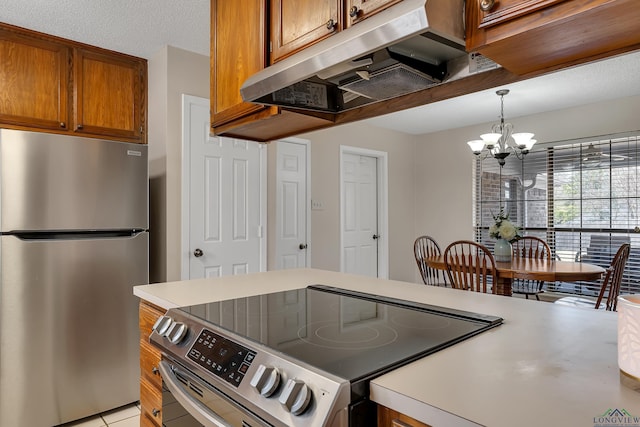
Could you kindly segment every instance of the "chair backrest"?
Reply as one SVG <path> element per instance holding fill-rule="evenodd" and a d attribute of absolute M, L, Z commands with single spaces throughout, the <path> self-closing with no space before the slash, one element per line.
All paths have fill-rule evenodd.
<path fill-rule="evenodd" d="M 419 236 L 414 243 L 414 255 L 424 284 L 431 285 L 442 285 L 446 284 L 444 277 L 444 272 L 428 266 L 426 259 L 430 257 L 441 256 L 441 250 L 437 242 L 431 236 Z"/>
<path fill-rule="evenodd" d="M 616 311 L 617 307 L 617 298 L 620 292 L 620 285 L 622 280 L 624 269 L 630 253 L 630 243 L 624 243 L 619 248 L 612 260 L 610 267 L 606 270 L 604 279 L 596 302 L 595 309 L 599 309 L 601 303 L 604 297 L 605 293 L 607 293 L 606 304 L 605 309 L 609 311 Z"/>
<path fill-rule="evenodd" d="M 512 243 L 513 257 L 518 258 L 551 259 L 551 249 L 545 241 L 535 236 L 524 236 Z"/>
<path fill-rule="evenodd" d="M 446 269 L 450 282 L 453 288 L 485 293 L 489 292 L 496 293 L 497 276 L 497 272 L 493 255 L 487 247 L 481 244 L 467 240 L 460 240 L 452 243 L 445 249 L 444 254 Z"/>

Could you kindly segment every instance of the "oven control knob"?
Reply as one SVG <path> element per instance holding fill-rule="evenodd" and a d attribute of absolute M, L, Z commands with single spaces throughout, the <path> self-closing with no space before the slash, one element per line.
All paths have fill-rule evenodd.
<path fill-rule="evenodd" d="M 269 397 L 274 393 L 280 384 L 280 374 L 276 367 L 268 367 L 262 364 L 260 364 L 250 383 L 262 396 Z"/>
<path fill-rule="evenodd" d="M 168 316 L 160 316 L 162 317 L 158 318 L 154 325 L 152 329 L 158 334 L 163 337 L 173 322 L 173 320 Z"/>
<path fill-rule="evenodd" d="M 179 344 L 186 334 L 188 329 L 184 323 L 180 322 L 174 322 L 166 333 L 165 335 L 170 342 L 174 344 Z"/>
<path fill-rule="evenodd" d="M 300 415 L 306 410 L 311 400 L 312 393 L 308 386 L 302 381 L 295 379 L 289 379 L 286 384 L 279 398 L 279 402 L 290 412 L 294 415 Z"/>

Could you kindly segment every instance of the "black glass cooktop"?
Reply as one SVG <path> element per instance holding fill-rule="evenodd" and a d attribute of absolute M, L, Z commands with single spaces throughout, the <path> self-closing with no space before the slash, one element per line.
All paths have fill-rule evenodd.
<path fill-rule="evenodd" d="M 376 376 L 383 372 L 447 347 L 500 324 L 502 318 L 415 303 L 319 285 L 313 285 L 305 288 L 188 307 L 182 309 L 210 324 L 214 324 L 233 333 L 263 344 L 272 349 L 351 382 Z"/>

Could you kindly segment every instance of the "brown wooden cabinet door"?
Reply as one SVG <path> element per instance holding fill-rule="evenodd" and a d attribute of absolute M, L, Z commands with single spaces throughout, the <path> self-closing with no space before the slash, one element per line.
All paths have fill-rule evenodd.
<path fill-rule="evenodd" d="M 154 386 L 145 379 L 143 378 L 140 383 L 140 396 L 141 414 L 140 418 L 141 426 L 146 426 L 157 427 L 162 426 L 162 390 Z"/>
<path fill-rule="evenodd" d="M 211 128 L 216 127 L 265 109 L 265 106 L 243 102 L 240 92 L 240 88 L 246 79 L 255 73 L 265 68 L 267 64 L 266 54 L 267 50 L 266 39 L 266 0 L 211 0 L 211 72 L 210 76 Z"/>
<path fill-rule="evenodd" d="M 499 0 L 476 0 L 480 8 L 481 17 L 478 26 L 480 28 L 501 23 L 530 14 L 566 0 Z"/>
<path fill-rule="evenodd" d="M 140 384 L 141 426 L 162 426 L 162 379 L 156 369 L 159 365 L 160 357 L 160 351 L 149 343 L 149 337 L 156 320 L 160 317 L 164 315 L 165 311 L 141 299 L 139 306 L 140 353 L 140 367 L 141 371 Z"/>
<path fill-rule="evenodd" d="M 410 417 L 400 413 L 396 411 L 378 404 L 378 412 L 377 416 L 378 420 L 378 427 L 429 427 L 429 425 L 423 423 Z"/>
<path fill-rule="evenodd" d="M 640 19 L 640 8 L 637 0 L 592 0 L 588 1 L 564 0 L 467 0 L 466 5 L 466 49 L 470 52 L 478 52 L 495 61 L 511 72 L 521 75 L 539 71 L 547 71 L 603 58 L 636 49 L 640 41 L 638 26 Z"/>
<path fill-rule="evenodd" d="M 271 4 L 271 64 L 295 52 L 326 38 L 343 29 L 344 25 L 342 21 L 342 0 L 273 0 Z"/>
<path fill-rule="evenodd" d="M 134 142 L 143 142 L 143 119 L 146 88 L 146 63 L 142 60 L 124 55 L 108 54 L 77 47 L 74 52 L 74 131 L 80 133 L 121 138 Z"/>
<path fill-rule="evenodd" d="M 350 26 L 379 12 L 403 0 L 346 0 L 347 26 Z"/>
<path fill-rule="evenodd" d="M 31 37 L 0 26 L 0 123 L 43 129 L 63 130 L 68 127 L 69 109 L 68 83 L 70 76 L 69 65 L 70 49 L 62 44 L 46 40 L 35 36 Z"/>

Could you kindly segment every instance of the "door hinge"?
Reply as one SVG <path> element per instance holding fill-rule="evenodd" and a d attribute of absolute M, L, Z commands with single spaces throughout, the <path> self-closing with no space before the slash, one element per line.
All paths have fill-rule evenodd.
<path fill-rule="evenodd" d="M 260 224 L 257 228 L 257 236 L 258 238 L 262 238 L 263 236 L 263 226 L 261 225 Z"/>

